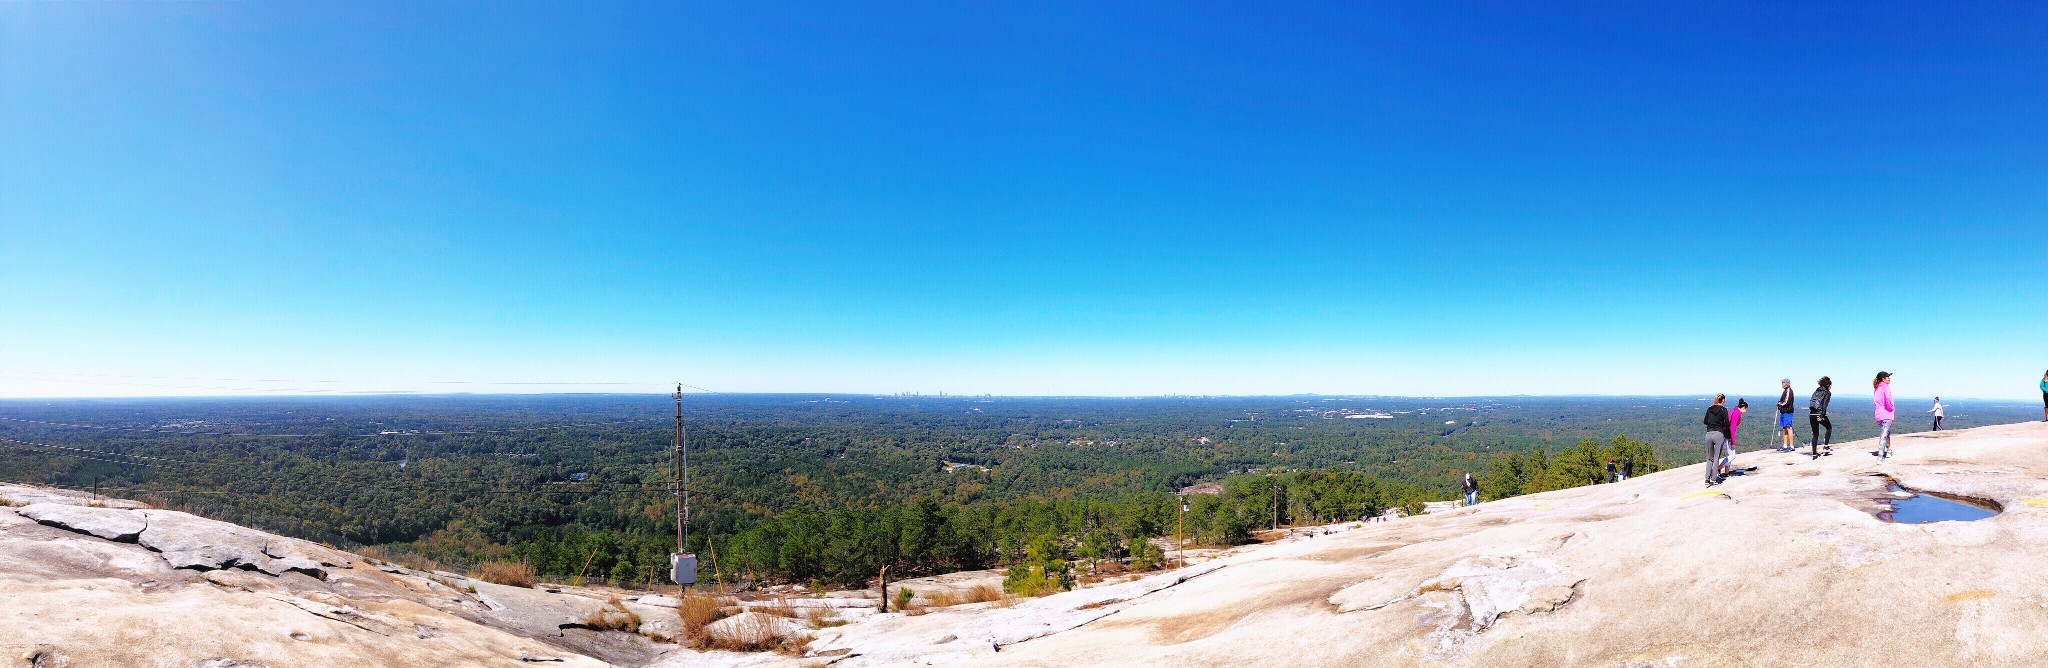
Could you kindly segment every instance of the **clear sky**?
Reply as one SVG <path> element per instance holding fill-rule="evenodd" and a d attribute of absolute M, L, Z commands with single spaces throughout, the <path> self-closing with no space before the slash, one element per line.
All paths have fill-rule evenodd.
<path fill-rule="evenodd" d="M 0 6 L 0 397 L 342 391 L 641 390 L 642 385 L 500 385 L 505 382 L 688 383 L 717 390 L 1051 394 L 1494 394 L 1774 392 L 1777 378 L 1831 375 L 1856 388 L 1880 368 L 1899 373 L 1900 394 L 2027 398 L 2048 363 L 2048 11 L 2039 3 L 1744 2 L 1562 3 L 687 3 L 7 3 Z"/>

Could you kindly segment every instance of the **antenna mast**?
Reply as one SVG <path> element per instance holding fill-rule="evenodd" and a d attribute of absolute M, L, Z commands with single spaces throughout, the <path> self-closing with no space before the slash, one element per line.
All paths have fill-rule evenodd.
<path fill-rule="evenodd" d="M 686 444 L 686 433 L 682 419 L 682 387 L 679 383 L 674 397 L 676 405 L 674 452 L 674 481 L 677 504 L 676 525 L 677 551 L 671 555 L 671 576 L 678 586 L 678 597 L 683 596 L 684 588 L 696 582 L 696 556 L 686 551 L 689 508 L 688 485 L 688 460 Z"/>

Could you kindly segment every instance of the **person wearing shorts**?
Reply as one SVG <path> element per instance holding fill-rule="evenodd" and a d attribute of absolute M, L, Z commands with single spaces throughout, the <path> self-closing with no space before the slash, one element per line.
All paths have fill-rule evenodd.
<path fill-rule="evenodd" d="M 1778 425 L 1781 436 L 1781 444 L 1779 448 L 1780 452 L 1790 452 L 1794 450 L 1796 438 L 1793 431 L 1793 416 L 1796 397 L 1789 378 L 1783 378 L 1781 382 L 1781 392 L 1777 405 Z"/>

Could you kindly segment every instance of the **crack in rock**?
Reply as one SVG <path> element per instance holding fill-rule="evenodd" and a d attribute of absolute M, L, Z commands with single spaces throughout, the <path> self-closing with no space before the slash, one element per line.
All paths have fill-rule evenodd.
<path fill-rule="evenodd" d="M 1513 612 L 1529 615 L 1553 612 L 1575 601 L 1584 578 L 1575 578 L 1552 558 L 1527 553 L 1518 555 L 1469 557 L 1461 560 L 1402 595 L 1371 604 L 1361 604 L 1358 599 L 1373 589 L 1386 587 L 1385 581 L 1365 581 L 1331 597 L 1341 612 L 1371 611 L 1413 599 L 1422 610 L 1415 621 L 1424 636 L 1424 653 L 1439 660 L 1460 655 L 1463 645 L 1494 625 L 1502 617 Z"/>

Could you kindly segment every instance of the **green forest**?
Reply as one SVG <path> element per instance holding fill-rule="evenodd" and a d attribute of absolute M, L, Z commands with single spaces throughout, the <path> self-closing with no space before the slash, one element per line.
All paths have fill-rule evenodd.
<path fill-rule="evenodd" d="M 1101 399 L 802 395 L 690 395 L 681 404 L 691 463 L 689 549 L 699 554 L 704 581 L 862 584 L 886 565 L 904 577 L 966 569 L 1023 568 L 1022 576 L 1059 578 L 1057 562 L 1092 559 L 1158 560 L 1151 538 L 1181 536 L 1191 545 L 1237 544 L 1262 527 L 1346 520 L 1457 497 L 1457 479 L 1472 472 L 1488 499 L 1589 484 L 1602 477 L 1607 459 L 1633 458 L 1640 472 L 1697 462 L 1697 398 L 1472 398 L 1286 397 Z M 568 395 L 0 401 L 0 479 L 90 489 L 348 548 L 368 547 L 457 569 L 485 561 L 525 560 L 543 575 L 659 584 L 676 541 L 672 470 L 675 403 L 666 396 Z M 2024 419 L 2030 407 L 1951 403 L 1956 427 Z M 1184 515 L 1179 490 L 1216 482 L 1219 494 L 1187 494 Z M 1837 441 L 1859 438 L 1855 421 L 1839 420 Z M 1744 441 L 1763 443 L 1761 427 Z"/>

